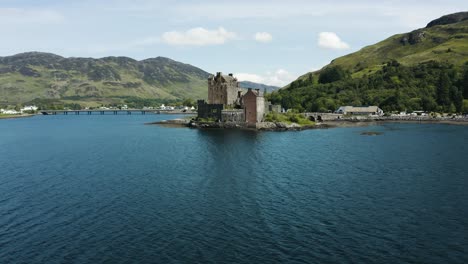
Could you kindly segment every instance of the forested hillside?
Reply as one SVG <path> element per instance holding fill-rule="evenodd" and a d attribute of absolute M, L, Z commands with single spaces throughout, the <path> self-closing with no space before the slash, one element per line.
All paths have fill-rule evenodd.
<path fill-rule="evenodd" d="M 366 47 L 359 51 L 336 59 L 319 71 L 306 74 L 279 91 L 270 94 L 270 99 L 275 103 L 280 103 L 286 108 L 294 108 L 300 111 L 334 111 L 341 105 L 377 105 L 386 111 L 399 110 L 419 110 L 449 112 L 468 112 L 468 50 L 468 12 L 449 15 L 430 22 L 426 28 L 416 30 L 409 33 L 396 35 L 374 45 Z"/>

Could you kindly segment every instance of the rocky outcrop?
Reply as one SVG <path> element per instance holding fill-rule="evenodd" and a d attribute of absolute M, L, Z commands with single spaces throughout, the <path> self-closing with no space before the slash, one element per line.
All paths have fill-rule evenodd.
<path fill-rule="evenodd" d="M 20 73 L 25 76 L 32 77 L 39 77 L 41 76 L 39 72 L 29 67 L 25 66 L 23 66 L 17 71 Z"/>
<path fill-rule="evenodd" d="M 307 125 L 303 126 L 296 123 L 275 122 L 262 122 L 256 124 L 256 129 L 258 130 L 273 131 L 295 131 L 308 129 L 319 128 L 324 127 L 316 124 L 312 125 Z"/>
<path fill-rule="evenodd" d="M 400 41 L 401 43 L 405 45 L 408 44 L 412 45 L 423 42 L 425 38 L 425 34 L 424 31 L 418 30 L 416 30 L 404 36 Z"/>
<path fill-rule="evenodd" d="M 468 20 L 468 12 L 458 12 L 460 13 L 456 13 L 443 16 L 430 22 L 426 27 L 427 28 L 428 28 L 439 25 L 444 25 L 456 23 L 463 21 Z"/>

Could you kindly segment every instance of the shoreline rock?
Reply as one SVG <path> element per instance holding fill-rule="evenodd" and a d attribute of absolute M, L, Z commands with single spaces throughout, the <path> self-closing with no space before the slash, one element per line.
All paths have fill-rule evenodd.
<path fill-rule="evenodd" d="M 187 127 L 190 121 L 191 120 L 183 119 L 173 119 L 171 120 L 165 120 L 153 122 L 145 123 L 145 125 L 159 125 L 171 127 Z"/>
<path fill-rule="evenodd" d="M 320 129 L 334 127 L 327 124 L 321 123 L 317 123 L 313 125 L 302 126 L 296 123 L 274 122 L 264 122 L 258 123 L 254 125 L 245 123 L 231 122 L 199 122 L 192 120 L 184 122 L 174 120 L 170 121 L 155 122 L 150 124 L 167 125 L 175 125 L 198 129 L 240 129 L 244 130 L 265 131 L 298 131 L 310 129 Z"/>

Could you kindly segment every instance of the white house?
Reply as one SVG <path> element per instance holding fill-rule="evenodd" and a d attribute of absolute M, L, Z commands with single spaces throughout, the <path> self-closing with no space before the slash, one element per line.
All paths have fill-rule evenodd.
<path fill-rule="evenodd" d="M 14 115 L 16 114 L 20 114 L 22 113 L 15 110 L 4 110 L 3 113 L 4 114 Z"/>
<path fill-rule="evenodd" d="M 38 109 L 38 107 L 33 105 L 31 106 L 26 106 L 20 109 L 21 114 L 22 113 L 26 111 L 37 111 Z"/>
<path fill-rule="evenodd" d="M 384 113 L 382 109 L 381 109 L 377 106 L 358 107 L 350 106 L 341 106 L 335 113 L 347 115 L 375 115 L 382 116 Z"/>

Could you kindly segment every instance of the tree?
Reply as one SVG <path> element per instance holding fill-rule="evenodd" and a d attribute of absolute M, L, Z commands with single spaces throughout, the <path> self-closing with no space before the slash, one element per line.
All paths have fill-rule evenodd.
<path fill-rule="evenodd" d="M 466 63 L 464 68 L 464 72 L 462 78 L 461 78 L 459 87 L 460 89 L 463 93 L 463 97 L 464 99 L 468 99 L 468 63 Z"/>
<path fill-rule="evenodd" d="M 468 113 L 468 100 L 464 100 L 463 103 L 463 107 L 462 112 L 467 113 Z"/>
<path fill-rule="evenodd" d="M 451 99 L 455 108 L 456 112 L 462 112 L 463 110 L 463 92 L 456 87 L 454 85 L 451 90 Z"/>
<path fill-rule="evenodd" d="M 182 104 L 185 106 L 191 107 L 196 105 L 195 104 L 195 103 L 193 99 L 189 98 L 188 98 L 184 100 Z"/>
<path fill-rule="evenodd" d="M 425 96 L 421 98 L 421 102 L 423 110 L 425 111 L 429 111 L 431 112 L 436 110 L 437 108 L 437 104 L 433 97 L 427 96 Z"/>
<path fill-rule="evenodd" d="M 347 77 L 347 73 L 344 71 L 342 67 L 338 66 L 334 66 L 326 68 L 320 73 L 318 82 L 323 84 L 330 83 L 341 80 L 345 79 Z"/>
<path fill-rule="evenodd" d="M 441 106 L 447 107 L 450 106 L 451 102 L 450 97 L 450 92 L 452 85 L 447 73 L 443 71 L 443 72 L 440 73 L 437 85 L 437 103 Z"/>
<path fill-rule="evenodd" d="M 314 82 L 313 75 L 311 72 L 308 76 L 307 80 L 307 84 L 309 85 L 313 85 Z"/>

